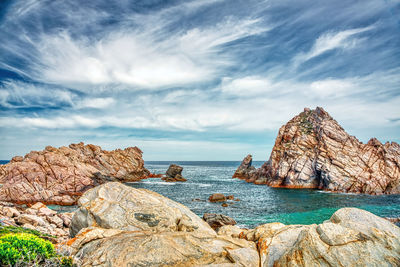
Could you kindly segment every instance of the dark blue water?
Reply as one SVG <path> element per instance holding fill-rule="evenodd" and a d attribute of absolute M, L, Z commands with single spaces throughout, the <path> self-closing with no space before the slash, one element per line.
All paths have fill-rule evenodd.
<path fill-rule="evenodd" d="M 184 167 L 183 176 L 189 180 L 186 182 L 168 183 L 158 179 L 149 179 L 134 183 L 129 183 L 132 187 L 152 190 L 185 205 L 200 216 L 207 212 L 225 214 L 235 219 L 239 225 L 249 227 L 269 222 L 281 222 L 287 224 L 305 224 L 320 223 L 328 219 L 338 209 L 344 207 L 356 207 L 367 210 L 382 217 L 400 217 L 400 195 L 371 196 L 367 195 L 327 193 L 319 190 L 270 188 L 264 185 L 256 185 L 237 179 L 231 178 L 240 162 L 146 162 L 145 166 L 153 173 L 165 173 L 170 163 L 175 163 Z M 228 195 L 232 194 L 241 200 L 227 207 L 222 207 L 220 203 L 211 203 L 206 201 L 212 193 L 222 193 Z M 259 167 L 264 162 L 253 162 L 254 166 Z M 204 201 L 191 201 L 196 198 Z"/>

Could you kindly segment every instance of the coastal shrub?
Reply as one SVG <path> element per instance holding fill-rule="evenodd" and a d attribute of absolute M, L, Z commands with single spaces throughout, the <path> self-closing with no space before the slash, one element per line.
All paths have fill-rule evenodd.
<path fill-rule="evenodd" d="M 43 233 L 40 232 L 36 230 L 13 226 L 0 226 L 0 237 L 6 234 L 15 233 L 13 234 L 20 233 L 25 233 L 32 234 L 39 237 L 43 238 L 52 237 L 50 238 L 55 238 L 55 236 L 50 235 Z"/>
<path fill-rule="evenodd" d="M 55 252 L 54 247 L 52 243 L 37 236 L 33 234 L 25 233 L 17 233 L 15 234 L 6 234 L 0 237 L 0 263 L 4 265 L 14 265 L 22 261 L 27 263 L 32 262 L 36 262 L 56 256 Z"/>

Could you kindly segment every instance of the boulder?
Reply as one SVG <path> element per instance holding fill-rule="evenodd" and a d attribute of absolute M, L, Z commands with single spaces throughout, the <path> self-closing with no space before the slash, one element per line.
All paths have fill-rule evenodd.
<path fill-rule="evenodd" d="M 201 219 L 186 207 L 180 204 L 149 190 L 141 189 L 136 189 L 117 182 L 111 182 L 99 186 L 89 190 L 79 199 L 78 203 L 79 209 L 73 216 L 70 229 L 71 236 L 75 236 L 81 229 L 93 226 L 109 229 L 118 229 L 128 231 L 145 231 L 158 232 L 171 231 L 200 232 L 204 235 L 208 235 L 215 236 L 216 233 L 210 228 L 208 224 Z"/>
<path fill-rule="evenodd" d="M 255 243 L 244 240 L 236 239 L 225 236 L 212 237 L 193 232 L 163 232 L 157 233 L 145 231 L 124 231 L 113 229 L 109 229 L 88 228 L 82 230 L 71 243 L 74 250 L 73 254 L 81 266 L 228 266 L 240 266 L 259 267 L 259 258 Z"/>
<path fill-rule="evenodd" d="M 277 225 L 273 227 L 269 227 L 266 232 L 262 233 L 258 236 L 258 245 L 260 256 L 262 266 L 384 266 L 400 266 L 400 228 L 386 220 L 366 211 L 354 208 L 343 208 L 334 213 L 330 220 L 318 225 L 288 225 L 290 226 Z"/>
<path fill-rule="evenodd" d="M 136 181 L 146 177 L 150 174 L 148 170 L 144 168 L 144 163 L 142 157 L 142 151 L 136 147 L 129 147 L 123 150 L 119 149 L 111 151 L 102 150 L 99 146 L 80 144 L 72 144 L 67 147 L 54 148 L 49 146 L 43 151 L 32 151 L 23 157 L 14 157 L 8 164 L 0 165 L 0 182 L 3 186 L 0 189 L 0 200 L 22 204 L 41 202 L 47 204 L 71 205 L 75 204 L 77 199 L 84 191 L 97 185 L 109 181 Z"/>
<path fill-rule="evenodd" d="M 208 200 L 211 202 L 223 202 L 227 200 L 226 196 L 223 194 L 219 193 L 215 193 L 211 195 Z"/>
<path fill-rule="evenodd" d="M 203 220 L 207 222 L 210 226 L 212 228 L 215 230 L 225 225 L 236 225 L 236 221 L 230 217 L 222 214 L 209 213 L 205 213 L 203 216 Z"/>
<path fill-rule="evenodd" d="M 256 184 L 266 184 L 272 187 L 299 188 L 313 188 L 339 192 L 347 192 L 373 194 L 400 194 L 400 145 L 394 142 L 383 144 L 373 137 L 368 143 L 364 144 L 355 137 L 348 134 L 323 108 L 318 107 L 314 110 L 306 109 L 283 126 L 280 129 L 269 159 L 262 167 L 254 171 L 250 170 L 251 159 L 248 155 L 239 167 L 234 176 Z"/>
<path fill-rule="evenodd" d="M 175 164 L 171 164 L 166 172 L 166 176 L 162 177 L 162 181 L 163 180 L 167 182 L 184 182 L 188 180 L 184 178 L 181 173 L 182 173 L 183 167 L 179 166 Z"/>
<path fill-rule="evenodd" d="M 247 229 L 242 229 L 235 225 L 224 225 L 216 229 L 218 235 L 222 235 L 229 236 L 234 238 L 238 238 L 242 235 L 241 234 L 248 231 Z"/>

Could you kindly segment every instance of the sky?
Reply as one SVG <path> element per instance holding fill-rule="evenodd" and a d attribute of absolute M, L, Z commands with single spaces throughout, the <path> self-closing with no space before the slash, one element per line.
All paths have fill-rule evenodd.
<path fill-rule="evenodd" d="M 144 160 L 240 160 L 250 152 L 256 160 L 267 160 L 280 127 L 307 107 L 321 106 L 352 135 L 364 142 L 375 136 L 382 142 L 400 140 L 400 0 L 326 0 L 322 1 L 252 0 L 224 0 L 172 1 L 156 0 L 136 1 L 1 0 L 0 6 L 0 159 L 7 160 L 16 155 L 23 155 L 32 150 L 41 150 L 48 145 L 57 147 L 82 141 L 99 145 L 106 150 L 136 146 L 143 150 Z"/>

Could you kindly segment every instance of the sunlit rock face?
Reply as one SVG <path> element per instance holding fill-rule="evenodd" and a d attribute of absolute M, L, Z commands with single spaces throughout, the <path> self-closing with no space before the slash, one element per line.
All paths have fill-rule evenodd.
<path fill-rule="evenodd" d="M 357 138 L 348 134 L 323 108 L 318 107 L 314 110 L 306 109 L 280 128 L 278 135 L 269 160 L 259 169 L 255 171 L 248 167 L 249 172 L 241 175 L 248 181 L 260 184 L 266 184 L 273 187 L 300 188 L 317 188 L 331 191 L 376 194 L 400 194 L 400 145 L 394 142 L 382 144 L 377 139 L 373 138 L 366 144 L 361 143 Z"/>
<path fill-rule="evenodd" d="M 67 147 L 56 148 L 49 146 L 42 151 L 32 151 L 23 157 L 18 156 L 13 158 L 10 163 L 4 165 L 0 165 L 0 183 L 2 186 L 0 189 L 0 200 L 21 203 L 30 203 L 41 202 L 49 204 L 71 205 L 76 203 L 76 199 L 86 190 L 107 181 L 136 181 L 146 177 L 150 172 L 144 168 L 144 162 L 142 158 L 142 151 L 136 147 L 129 147 L 123 150 L 119 149 L 111 151 L 102 150 L 99 146 L 91 145 L 80 144 L 72 144 Z"/>

